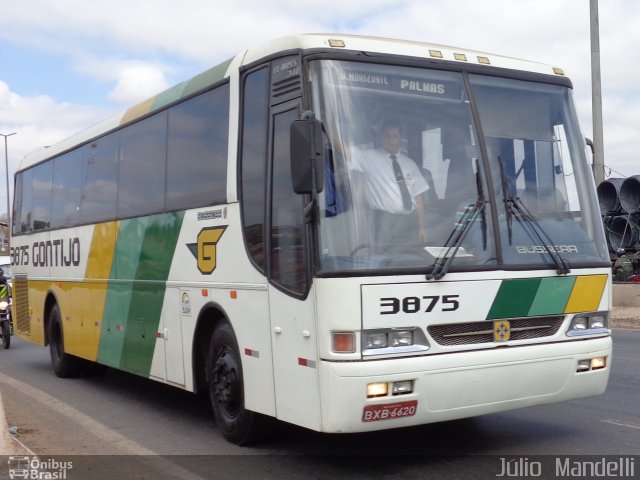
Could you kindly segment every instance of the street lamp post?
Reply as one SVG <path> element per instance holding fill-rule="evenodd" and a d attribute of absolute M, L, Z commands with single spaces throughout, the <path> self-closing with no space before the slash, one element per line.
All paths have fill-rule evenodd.
<path fill-rule="evenodd" d="M 599 0 L 590 0 L 590 21 L 591 55 L 592 89 L 593 140 L 594 150 L 593 168 L 594 178 L 597 186 L 604 180 L 604 156 L 603 133 L 602 101 L 600 55 L 598 1 Z"/>
<path fill-rule="evenodd" d="M 5 156 L 6 182 L 6 193 L 7 215 L 7 220 L 8 228 L 11 229 L 11 215 L 10 206 L 9 183 L 9 173 L 8 154 L 7 139 L 8 137 L 16 134 L 18 132 L 14 132 L 9 134 L 4 134 L 0 133 L 0 136 L 4 136 Z"/>

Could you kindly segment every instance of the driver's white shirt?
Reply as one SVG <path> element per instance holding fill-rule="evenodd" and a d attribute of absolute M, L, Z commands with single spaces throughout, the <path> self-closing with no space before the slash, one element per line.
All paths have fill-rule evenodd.
<path fill-rule="evenodd" d="M 372 208 L 392 213 L 406 214 L 416 209 L 415 197 L 427 191 L 429 187 L 414 161 L 401 153 L 397 153 L 396 157 L 401 169 L 411 197 L 412 207 L 410 211 L 405 210 L 403 203 L 401 190 L 396 179 L 390 154 L 382 149 L 368 150 L 352 149 L 348 168 L 355 171 L 361 172 L 364 179 L 367 199 Z"/>

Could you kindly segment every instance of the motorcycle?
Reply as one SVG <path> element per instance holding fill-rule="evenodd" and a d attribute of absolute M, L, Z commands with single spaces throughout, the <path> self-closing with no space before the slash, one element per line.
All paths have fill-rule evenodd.
<path fill-rule="evenodd" d="M 0 300 L 0 339 L 2 346 L 6 349 L 10 348 L 11 337 L 13 328 L 12 326 L 11 311 L 11 300 L 10 298 L 7 300 Z"/>

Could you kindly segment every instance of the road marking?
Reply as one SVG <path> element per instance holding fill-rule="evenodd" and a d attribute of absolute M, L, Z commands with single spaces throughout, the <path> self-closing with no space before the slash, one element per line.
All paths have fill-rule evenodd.
<path fill-rule="evenodd" d="M 155 452 L 128 438 L 114 431 L 102 423 L 85 414 L 52 396 L 27 384 L 0 372 L 0 383 L 10 386 L 36 401 L 60 414 L 68 417 L 101 439 L 116 446 L 128 455 L 145 456 L 153 456 L 147 459 L 154 468 L 162 467 L 162 472 L 171 473 L 171 477 L 189 480 L 201 480 L 203 478 L 168 460 L 162 458 Z"/>
<path fill-rule="evenodd" d="M 54 410 L 58 413 L 68 417 L 101 439 L 104 440 L 133 455 L 157 455 L 155 452 L 135 442 L 112 430 L 105 425 L 54 397 L 25 383 L 4 374 L 0 372 L 0 382 L 1 382 L 13 387 L 34 400 Z"/>
<path fill-rule="evenodd" d="M 603 420 L 601 420 L 602 423 L 606 423 L 615 425 L 620 426 L 636 429 L 640 430 L 640 425 L 636 425 L 622 422 L 617 420 L 607 419 Z"/>

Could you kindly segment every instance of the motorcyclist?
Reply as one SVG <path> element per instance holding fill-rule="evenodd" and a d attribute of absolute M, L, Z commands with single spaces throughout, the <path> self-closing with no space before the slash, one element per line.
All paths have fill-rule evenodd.
<path fill-rule="evenodd" d="M 11 296 L 11 289 L 7 279 L 4 275 L 4 270 L 0 267 L 0 301 L 5 300 L 8 302 Z"/>

